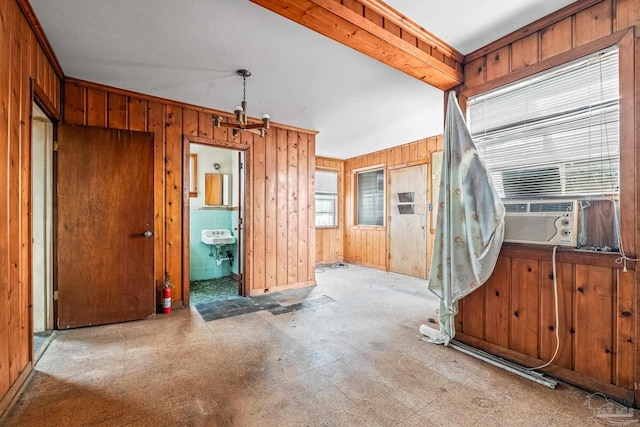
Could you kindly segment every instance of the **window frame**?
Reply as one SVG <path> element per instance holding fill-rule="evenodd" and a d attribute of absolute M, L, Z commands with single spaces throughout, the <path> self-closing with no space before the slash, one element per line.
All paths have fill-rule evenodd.
<path fill-rule="evenodd" d="M 636 89 L 634 84 L 635 68 L 635 54 L 633 28 L 630 28 L 551 57 L 501 77 L 496 78 L 492 81 L 481 83 L 469 88 L 463 87 L 459 94 L 460 111 L 467 112 L 467 98 L 486 92 L 531 76 L 538 73 L 575 60 L 613 46 L 617 45 L 619 50 L 619 79 L 620 105 L 619 124 L 620 152 L 620 220 L 621 242 L 628 257 L 636 258 L 636 234 L 637 214 L 634 206 L 637 193 L 637 185 L 635 181 L 635 144 L 636 140 L 635 95 Z"/>
<path fill-rule="evenodd" d="M 316 173 L 319 172 L 331 173 L 335 173 L 337 178 L 336 180 L 335 207 L 335 219 L 334 224 L 336 225 L 331 226 L 317 225 L 316 221 L 317 217 L 317 211 L 314 211 L 314 225 L 316 229 L 320 229 L 324 230 L 329 229 L 336 229 L 340 228 L 340 216 L 341 190 L 340 192 L 341 184 L 341 172 L 339 169 L 320 167 L 315 167 L 314 178 L 317 181 Z M 314 193 L 314 197 L 318 198 L 317 197 L 317 184 Z M 315 200 L 314 202 L 314 208 L 315 206 Z"/>
<path fill-rule="evenodd" d="M 387 218 L 386 219 L 387 211 L 387 172 L 385 163 L 361 168 L 353 169 L 352 172 L 353 204 L 353 227 L 372 229 L 373 228 L 378 228 L 382 229 L 386 228 Z M 382 225 L 370 224 L 360 224 L 358 221 L 358 211 L 359 207 L 358 200 L 358 175 L 362 173 L 372 172 L 381 170 L 383 174 L 382 205 Z"/>

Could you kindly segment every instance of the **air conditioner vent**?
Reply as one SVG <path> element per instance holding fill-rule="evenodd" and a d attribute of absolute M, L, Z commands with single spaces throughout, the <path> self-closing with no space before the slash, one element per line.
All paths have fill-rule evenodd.
<path fill-rule="evenodd" d="M 578 209 L 579 203 L 575 200 L 568 201 L 540 200 L 533 201 L 509 201 L 504 203 L 506 212 L 504 242 L 566 246 L 576 247 L 577 243 Z"/>
<path fill-rule="evenodd" d="M 528 204 L 524 203 L 505 203 L 504 205 L 507 213 L 512 212 L 527 212 L 528 206 Z"/>
<path fill-rule="evenodd" d="M 568 202 L 555 202 L 533 203 L 530 204 L 530 212 L 571 212 L 574 207 L 574 201 Z"/>

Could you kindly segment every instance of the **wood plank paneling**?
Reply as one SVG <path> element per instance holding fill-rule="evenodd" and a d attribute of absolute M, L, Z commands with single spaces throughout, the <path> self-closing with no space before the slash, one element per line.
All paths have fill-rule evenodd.
<path fill-rule="evenodd" d="M 265 145 L 265 230 L 268 230 L 265 236 L 265 259 L 273 260 L 277 258 L 277 239 L 278 235 L 277 196 L 277 132 L 272 131 L 267 133 Z M 265 287 L 269 288 L 277 285 L 277 264 L 274 262 L 268 262 L 265 266 Z"/>
<path fill-rule="evenodd" d="M 487 80 L 492 80 L 499 77 L 506 75 L 510 72 L 510 50 L 509 45 L 487 55 L 486 69 L 486 76 Z"/>
<path fill-rule="evenodd" d="M 608 35 L 612 33 L 613 22 L 612 9 L 612 0 L 605 0 L 587 9 L 580 12 L 575 15 L 575 47 L 580 46 Z"/>
<path fill-rule="evenodd" d="M 539 266 L 537 260 L 527 259 L 512 259 L 511 282 L 519 284 L 511 288 L 511 312 L 510 335 L 510 347 L 514 350 L 532 357 L 538 357 L 539 315 Z"/>
<path fill-rule="evenodd" d="M 287 131 L 283 129 L 277 129 L 276 139 L 277 145 L 277 217 L 282 219 L 287 217 L 288 207 L 288 188 L 289 184 L 288 179 L 288 144 Z M 287 222 L 282 220 L 277 223 L 276 245 L 277 249 L 276 276 L 276 284 L 281 285 L 288 283 L 288 242 L 289 240 Z"/>
<path fill-rule="evenodd" d="M 540 31 L 541 51 L 541 59 L 545 59 L 570 50 L 572 46 L 573 39 L 572 28 L 573 17 L 569 17 Z"/>
<path fill-rule="evenodd" d="M 298 233 L 297 258 L 298 282 L 308 281 L 309 235 L 311 235 L 309 212 L 309 201 L 313 200 L 313 196 L 309 192 L 309 183 L 310 185 L 308 158 L 309 144 L 305 135 L 299 134 L 298 139 L 298 223 L 297 229 Z"/>
<path fill-rule="evenodd" d="M 182 301 L 182 292 L 183 288 L 182 277 L 183 266 L 182 261 L 182 196 L 183 192 L 182 183 L 182 171 L 183 159 L 182 140 L 183 108 L 167 104 L 166 110 L 165 135 L 166 139 L 164 144 L 165 152 L 164 162 L 165 186 L 164 224 L 165 234 L 165 274 L 171 281 L 175 288 L 172 293 L 172 301 Z"/>
<path fill-rule="evenodd" d="M 614 293 L 613 273 L 611 268 L 578 265 L 576 269 L 575 284 L 576 288 L 575 333 L 575 371 L 606 382 L 612 381 L 613 355 L 614 307 L 613 303 Z"/>
<path fill-rule="evenodd" d="M 128 125 L 127 114 L 127 97 L 119 94 L 109 93 L 108 96 L 107 126 L 116 129 L 127 129 Z"/>
<path fill-rule="evenodd" d="M 166 278 L 165 271 L 165 225 L 164 221 L 165 215 L 165 135 L 166 105 L 162 104 L 158 102 L 148 101 L 145 113 L 148 131 L 154 133 L 154 250 L 155 272 L 156 300 L 157 302 L 161 301 L 162 285 Z M 139 117 L 132 120 L 140 123 L 143 119 Z M 140 110 L 138 114 L 143 114 Z"/>
<path fill-rule="evenodd" d="M 297 133 L 289 131 L 287 134 L 288 153 L 287 157 L 288 191 L 287 197 L 288 207 L 288 224 L 298 224 L 298 212 L 299 208 L 298 193 L 298 150 L 299 138 Z M 288 231 L 287 250 L 287 283 L 296 283 L 298 276 L 298 242 L 299 230 L 295 227 L 290 227 Z"/>
<path fill-rule="evenodd" d="M 131 96 L 128 100 L 128 125 L 126 129 L 136 131 L 147 131 L 147 103 L 145 100 L 137 98 L 131 98 Z"/>
<path fill-rule="evenodd" d="M 636 373 L 635 347 L 637 311 L 635 302 L 637 285 L 634 272 L 622 272 L 617 269 L 617 299 L 614 300 L 615 308 L 615 324 L 616 336 L 614 337 L 615 349 L 615 357 L 614 376 L 616 385 L 630 390 L 634 388 Z"/>
<path fill-rule="evenodd" d="M 265 227 L 266 211 L 265 203 L 266 193 L 266 180 L 261 179 L 253 181 L 252 201 L 253 251 L 253 259 L 265 259 L 266 241 Z M 265 177 L 265 162 L 266 158 L 265 141 L 263 138 L 255 138 L 253 145 L 252 159 L 252 175 L 255 176 Z M 266 277 L 265 264 L 260 262 L 253 262 L 252 283 L 252 289 L 262 289 L 266 288 Z"/>
<path fill-rule="evenodd" d="M 559 327 L 558 332 L 560 340 L 560 344 L 554 364 L 570 369 L 573 369 L 573 356 L 574 352 L 573 341 L 574 320 L 573 315 L 574 311 L 573 302 L 574 288 L 573 265 L 565 263 L 557 263 L 556 267 L 558 298 L 558 307 Z M 548 261 L 541 261 L 540 317 L 540 358 L 546 362 L 553 357 L 556 347 L 556 331 L 555 300 L 553 278 L 553 263 Z"/>
<path fill-rule="evenodd" d="M 485 328 L 486 332 L 485 337 L 486 341 L 508 348 L 509 341 L 510 293 L 509 294 L 510 273 L 510 259 L 505 257 L 499 258 L 493 273 L 489 280 L 485 283 L 486 293 L 486 299 L 485 303 L 487 307 L 492 307 L 492 310 L 487 310 L 485 317 L 486 324 Z M 471 319 L 471 323 L 476 322 Z"/>
<path fill-rule="evenodd" d="M 31 208 L 31 133 L 30 118 L 32 106 L 32 79 L 41 104 L 54 117 L 60 117 L 59 77 L 40 44 L 40 40 L 32 30 L 17 1 L 0 2 L 0 51 L 3 59 L 0 63 L 0 153 L 0 188 L 4 189 L 0 194 L 0 282 L 0 412 L 1 414 L 27 377 L 32 359 L 31 292 Z"/>
<path fill-rule="evenodd" d="M 87 94 L 87 112 L 86 123 L 88 126 L 107 127 L 107 95 L 104 91 L 91 88 L 88 88 L 86 92 Z"/>

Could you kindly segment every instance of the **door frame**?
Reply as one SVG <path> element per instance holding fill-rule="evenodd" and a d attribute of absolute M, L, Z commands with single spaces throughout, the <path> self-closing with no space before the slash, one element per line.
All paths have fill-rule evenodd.
<path fill-rule="evenodd" d="M 34 256 L 34 221 L 36 212 L 34 212 L 34 191 L 36 181 L 33 174 L 34 168 L 35 139 L 34 134 L 34 109 L 38 108 L 47 120 L 42 153 L 44 153 L 45 179 L 43 190 L 45 199 L 50 199 L 50 205 L 44 205 L 44 212 L 50 209 L 46 218 L 50 232 L 44 236 L 49 239 L 45 242 L 45 258 L 50 258 L 44 261 L 43 268 L 47 277 L 44 292 L 44 331 L 53 331 L 55 324 L 55 318 L 53 310 L 54 299 L 53 295 L 54 289 L 54 280 L 53 276 L 54 264 L 54 255 L 53 236 L 55 231 L 54 214 L 54 147 L 55 123 L 35 100 L 32 105 L 31 122 L 31 141 L 30 160 L 31 164 L 30 204 L 31 220 L 29 225 L 30 235 L 30 269 L 32 276 L 30 281 L 31 297 L 30 304 L 34 305 L 31 316 L 34 323 L 33 328 L 35 332 L 35 297 L 33 276 L 35 263 Z M 45 230 L 47 225 L 45 222 Z"/>
<path fill-rule="evenodd" d="M 251 209 L 250 186 L 246 184 L 250 181 L 250 169 L 246 166 L 251 164 L 251 143 L 231 141 L 187 135 L 183 135 L 182 157 L 183 161 L 183 173 L 182 180 L 183 184 L 182 209 L 182 255 L 183 275 L 182 279 L 183 287 L 183 301 L 185 306 L 190 305 L 190 251 L 189 247 L 190 235 L 189 195 L 190 185 L 190 170 L 189 166 L 190 156 L 190 144 L 195 143 L 217 148 L 230 149 L 244 153 L 243 177 L 244 181 L 240 187 L 240 198 L 245 202 L 241 208 L 244 212 L 239 253 L 241 267 L 239 271 L 242 283 L 241 296 L 249 295 L 250 286 L 249 277 L 245 274 L 247 262 L 249 228 Z"/>

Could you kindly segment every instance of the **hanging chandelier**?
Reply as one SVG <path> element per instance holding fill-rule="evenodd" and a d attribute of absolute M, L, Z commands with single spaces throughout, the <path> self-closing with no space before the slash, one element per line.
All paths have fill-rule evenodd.
<path fill-rule="evenodd" d="M 213 116 L 214 126 L 217 128 L 224 127 L 232 129 L 232 133 L 234 138 L 240 133 L 246 131 L 259 135 L 261 137 L 265 137 L 270 125 L 270 118 L 269 114 L 264 114 L 261 123 L 248 124 L 246 96 L 246 78 L 251 76 L 251 72 L 245 69 L 237 70 L 237 74 L 243 78 L 243 99 L 241 105 L 236 107 L 234 111 L 236 123 L 231 123 L 223 122 L 223 117 L 219 116 Z"/>

